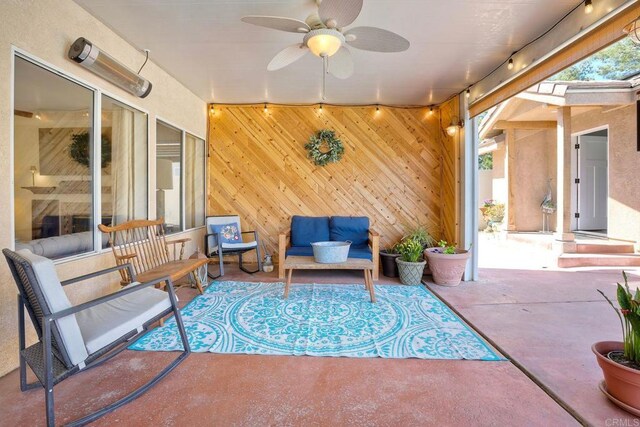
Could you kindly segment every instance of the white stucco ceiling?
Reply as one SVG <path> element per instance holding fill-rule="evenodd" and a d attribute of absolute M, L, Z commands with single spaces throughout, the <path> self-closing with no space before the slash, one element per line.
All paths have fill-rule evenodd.
<path fill-rule="evenodd" d="M 303 20 L 316 9 L 314 0 L 74 0 L 138 48 L 151 50 L 150 58 L 205 101 L 223 103 L 273 102 L 282 103 L 320 103 L 322 65 L 319 59 L 310 55 L 282 70 L 269 72 L 265 69 L 272 57 L 283 48 L 302 40 L 302 35 L 261 28 L 241 22 L 240 17 L 250 14 L 284 16 Z M 363 11 L 351 26 L 376 26 L 396 32 L 411 41 L 410 50 L 400 53 L 374 53 L 351 48 L 355 64 L 355 73 L 346 81 L 327 76 L 327 103 L 363 104 L 424 105 L 438 103 L 481 78 L 517 49 L 546 30 L 581 1 L 577 0 L 364 0 Z"/>

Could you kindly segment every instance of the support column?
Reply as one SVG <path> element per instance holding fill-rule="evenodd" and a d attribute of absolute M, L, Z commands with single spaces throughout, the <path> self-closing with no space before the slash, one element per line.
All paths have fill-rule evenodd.
<path fill-rule="evenodd" d="M 558 248 L 560 252 L 576 252 L 575 236 L 571 231 L 571 155 L 572 151 L 571 128 L 571 107 L 558 107 L 557 116 L 557 140 L 556 145 L 557 151 L 556 204 L 557 208 L 556 215 L 556 232 L 555 239 L 560 244 Z"/>
<path fill-rule="evenodd" d="M 517 208 L 515 199 L 516 173 L 516 148 L 515 129 L 511 128 L 506 130 L 505 135 L 505 176 L 507 179 L 507 210 L 506 214 L 507 224 L 506 230 L 509 232 L 513 232 L 517 231 L 516 222 L 516 210 Z"/>

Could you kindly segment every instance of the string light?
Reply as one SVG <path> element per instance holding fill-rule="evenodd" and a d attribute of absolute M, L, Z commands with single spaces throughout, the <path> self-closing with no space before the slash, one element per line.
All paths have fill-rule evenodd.
<path fill-rule="evenodd" d="M 584 5 L 584 11 L 586 14 L 590 14 L 593 10 L 593 7 L 592 0 L 585 0 Z"/>
<path fill-rule="evenodd" d="M 430 106 L 429 109 L 429 114 L 432 115 L 433 115 L 434 111 L 434 110 L 433 106 Z"/>
<path fill-rule="evenodd" d="M 379 105 L 376 105 L 376 113 L 379 113 L 380 111 Z"/>
<path fill-rule="evenodd" d="M 509 59 L 508 64 L 507 66 L 508 70 L 512 70 L 514 67 L 514 62 L 512 57 L 510 58 Z"/>
<path fill-rule="evenodd" d="M 319 110 L 322 111 L 323 109 L 323 104 L 320 104 L 319 106 Z"/>
<path fill-rule="evenodd" d="M 215 114 L 215 105 L 213 104 L 211 104 L 210 108 L 210 112 L 211 114 Z"/>
<path fill-rule="evenodd" d="M 466 93 L 466 97 L 467 99 L 470 98 L 471 95 L 470 88 L 471 87 L 467 88 Z"/>
<path fill-rule="evenodd" d="M 268 112 L 268 108 L 266 102 L 264 105 L 264 112 L 266 113 Z"/>

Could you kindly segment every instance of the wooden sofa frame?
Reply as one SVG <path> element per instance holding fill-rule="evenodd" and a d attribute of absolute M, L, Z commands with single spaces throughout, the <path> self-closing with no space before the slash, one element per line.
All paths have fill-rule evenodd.
<path fill-rule="evenodd" d="M 290 246 L 290 242 L 291 228 L 283 231 L 279 234 L 278 251 L 278 276 L 281 280 L 285 278 L 285 272 L 284 265 L 286 257 L 286 249 Z M 372 260 L 374 265 L 373 274 L 373 280 L 377 281 L 379 278 L 379 249 L 380 235 L 376 232 L 370 229 L 368 230 L 368 243 L 372 252 Z"/>
<path fill-rule="evenodd" d="M 98 225 L 99 230 L 110 235 L 108 244 L 112 249 L 117 266 L 131 263 L 137 281 L 144 282 L 155 280 L 160 277 L 168 276 L 174 281 L 190 275 L 200 293 L 203 294 L 203 285 L 199 276 L 196 271 L 209 263 L 209 259 L 183 259 L 185 246 L 191 239 L 185 238 L 170 240 L 166 239 L 164 229 L 164 218 L 154 220 L 134 220 L 113 226 Z M 133 279 L 126 270 L 120 270 L 123 286 L 131 283 Z"/>

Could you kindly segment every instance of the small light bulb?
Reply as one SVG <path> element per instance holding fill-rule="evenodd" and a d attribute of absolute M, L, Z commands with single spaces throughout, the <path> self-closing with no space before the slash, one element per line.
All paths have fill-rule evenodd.
<path fill-rule="evenodd" d="M 319 106 L 319 110 L 322 111 L 323 110 L 323 106 L 321 103 Z"/>
<path fill-rule="evenodd" d="M 211 114 L 215 114 L 215 106 L 212 104 L 210 107 L 210 112 Z"/>
<path fill-rule="evenodd" d="M 264 105 L 264 112 L 266 113 L 268 112 L 268 108 L 266 102 Z"/>
<path fill-rule="evenodd" d="M 586 14 L 590 14 L 593 10 L 592 0 L 585 0 L 584 7 L 584 11 Z"/>
<path fill-rule="evenodd" d="M 379 112 L 380 110 L 379 106 L 377 104 L 376 108 L 376 112 Z"/>
<path fill-rule="evenodd" d="M 471 94 L 470 89 L 469 87 L 466 91 L 466 97 L 467 99 L 470 98 Z"/>
<path fill-rule="evenodd" d="M 434 111 L 433 106 L 430 106 L 429 110 L 429 114 L 432 115 L 433 115 Z"/>
<path fill-rule="evenodd" d="M 512 70 L 514 67 L 514 63 L 513 58 L 509 58 L 508 64 L 507 66 L 508 70 Z"/>

